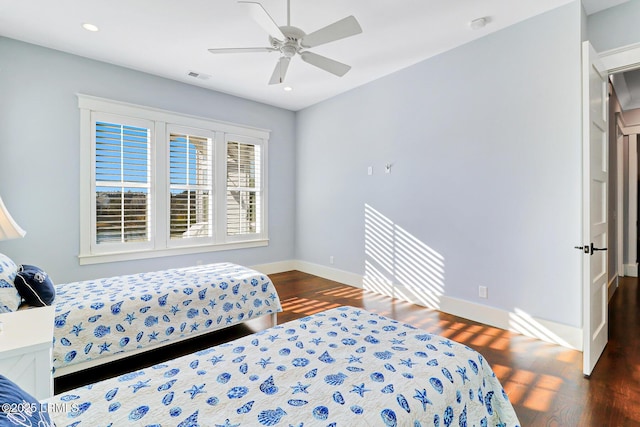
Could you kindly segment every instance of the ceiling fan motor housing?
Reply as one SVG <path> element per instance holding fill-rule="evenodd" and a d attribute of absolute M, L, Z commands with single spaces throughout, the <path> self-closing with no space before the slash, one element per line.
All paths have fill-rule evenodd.
<path fill-rule="evenodd" d="M 285 56 L 289 58 L 293 57 L 297 53 L 298 53 L 301 47 L 300 40 L 306 35 L 304 31 L 296 27 L 290 26 L 281 26 L 280 29 L 287 39 L 283 41 L 270 36 L 269 38 L 272 46 L 277 49 Z"/>

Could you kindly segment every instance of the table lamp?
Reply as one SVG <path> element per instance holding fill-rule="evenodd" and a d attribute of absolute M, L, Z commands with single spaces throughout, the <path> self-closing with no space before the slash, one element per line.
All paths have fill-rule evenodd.
<path fill-rule="evenodd" d="M 7 240 L 16 238 L 23 237 L 26 233 L 13 219 L 9 212 L 7 210 L 1 198 L 0 199 L 0 240 Z M 2 333 L 3 328 L 1 320 L 0 323 L 0 333 Z M 0 252 L 0 257 L 4 256 Z"/>
<path fill-rule="evenodd" d="M 0 240 L 6 240 L 15 238 L 24 237 L 26 233 L 14 220 L 6 208 L 0 196 Z"/>

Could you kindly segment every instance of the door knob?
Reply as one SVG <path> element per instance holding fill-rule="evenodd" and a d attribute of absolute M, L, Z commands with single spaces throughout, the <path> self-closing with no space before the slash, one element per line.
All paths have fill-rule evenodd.
<path fill-rule="evenodd" d="M 593 241 L 590 245 L 590 255 L 594 255 L 592 254 L 596 251 L 605 251 L 608 249 L 606 248 L 598 248 L 594 247 Z M 585 253 L 587 253 L 589 252 L 589 248 L 586 248 L 585 246 Z"/>
<path fill-rule="evenodd" d="M 588 254 L 592 255 L 597 251 L 605 251 L 608 249 L 606 248 L 599 248 L 595 247 L 593 243 L 591 243 L 590 246 L 584 245 L 586 246 L 575 246 L 574 248 L 582 251 L 586 254 Z"/>

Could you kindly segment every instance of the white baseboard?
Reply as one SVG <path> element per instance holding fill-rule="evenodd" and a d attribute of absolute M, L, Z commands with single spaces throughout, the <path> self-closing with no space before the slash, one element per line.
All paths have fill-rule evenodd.
<path fill-rule="evenodd" d="M 624 270 L 625 276 L 636 277 L 638 277 L 638 263 L 635 263 L 631 264 L 625 264 L 624 266 Z"/>
<path fill-rule="evenodd" d="M 582 329 L 533 317 L 519 310 L 512 312 L 443 295 L 419 298 L 405 297 L 410 294 L 404 291 L 405 301 L 436 309 L 443 312 L 495 327 L 516 332 L 528 336 L 576 350 L 582 350 Z M 304 261 L 294 260 L 280 263 L 269 264 L 260 268 L 252 267 L 266 274 L 295 270 L 363 289 L 364 277 L 356 274 L 325 266 Z"/>
<path fill-rule="evenodd" d="M 256 265 L 248 267 L 260 272 L 264 274 L 272 274 L 289 271 L 297 270 L 297 262 L 291 260 L 289 261 L 283 261 L 265 264 Z"/>
<path fill-rule="evenodd" d="M 296 261 L 296 269 L 303 272 L 341 283 L 360 288 L 363 286 L 363 277 L 359 275 L 341 270 L 312 263 L 300 260 Z"/>

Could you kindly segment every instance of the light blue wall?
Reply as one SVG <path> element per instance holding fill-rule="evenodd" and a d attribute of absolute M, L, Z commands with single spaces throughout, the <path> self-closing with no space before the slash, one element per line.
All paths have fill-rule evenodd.
<path fill-rule="evenodd" d="M 575 2 L 495 33 L 297 113 L 297 206 L 296 253 L 301 260 L 363 275 L 372 267 L 391 281 L 413 282 L 399 275 L 429 277 L 444 269 L 444 295 L 513 312 L 517 308 L 533 316 L 577 327 L 581 325 L 581 253 L 572 248 L 581 241 L 581 93 L 580 77 L 581 5 Z M 489 299 L 478 299 L 478 285 L 489 287 Z M 385 163 L 392 163 L 391 174 L 383 173 Z M 373 176 L 367 176 L 367 166 L 373 166 Z M 329 256 L 334 256 L 335 264 L 329 265 Z"/>
<path fill-rule="evenodd" d="M 393 279 L 400 280 L 400 270 L 425 277 L 433 274 L 434 264 L 442 263 L 446 296 L 511 311 L 519 309 L 533 316 L 575 326 L 581 326 L 581 257 L 573 248 L 581 239 L 580 55 L 581 7 L 577 1 L 296 113 L 0 37 L 0 194 L 19 223 L 29 232 L 25 239 L 0 242 L 0 250 L 20 262 L 43 266 L 58 282 L 227 259 L 249 265 L 295 259 L 328 266 L 332 255 L 337 269 L 363 275 L 368 262 Z M 78 266 L 79 132 L 77 92 L 253 126 L 272 129 L 269 157 L 269 247 L 264 248 L 82 267 Z M 478 284 L 489 287 L 489 300 L 478 299 Z M 391 174 L 383 174 L 385 163 L 392 163 Z M 367 166 L 373 166 L 373 176 L 367 176 Z M 365 239 L 365 216 L 370 234 Z"/>
<path fill-rule="evenodd" d="M 587 28 L 588 38 L 596 50 L 600 52 L 640 42 L 640 0 L 631 0 L 618 6 L 601 11 L 588 17 Z"/>
<path fill-rule="evenodd" d="M 291 225 L 295 222 L 294 187 L 294 158 L 295 114 L 289 111 L 103 63 L 0 37 L 0 174 L 0 195 L 16 220 L 29 234 L 23 239 L 0 242 L 0 251 L 8 255 L 18 263 L 35 264 L 45 269 L 55 281 L 60 282 L 195 264 L 199 260 L 204 262 L 229 261 L 252 265 L 294 259 L 294 231 Z M 269 247 L 89 266 L 79 266 L 77 256 L 79 252 L 79 114 L 76 92 L 225 121 L 272 130 L 269 146 L 269 222 L 270 242 Z"/>

